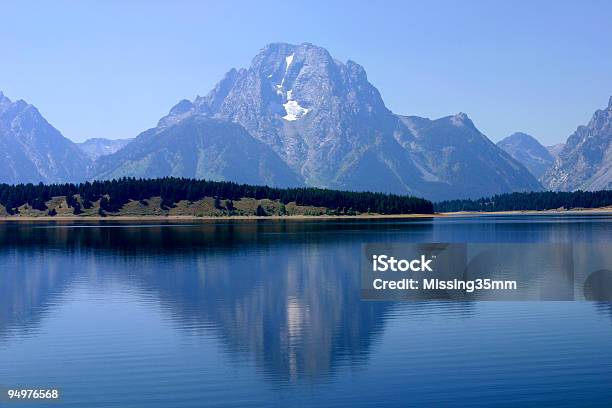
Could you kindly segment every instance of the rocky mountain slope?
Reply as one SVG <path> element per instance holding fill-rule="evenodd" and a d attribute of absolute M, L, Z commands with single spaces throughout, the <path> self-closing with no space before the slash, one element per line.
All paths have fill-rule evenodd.
<path fill-rule="evenodd" d="M 553 159 L 557 157 L 558 155 L 562 150 L 565 146 L 565 143 L 557 143 L 559 144 L 549 145 L 551 146 L 546 146 L 546 148 L 549 152 L 553 158 Z"/>
<path fill-rule="evenodd" d="M 125 147 L 114 154 L 101 157 L 95 162 L 96 179 L 109 179 L 127 176 L 149 178 L 171 176 L 231 181 L 248 184 L 283 186 L 299 186 L 303 184 L 298 176 L 267 146 L 251 136 L 238 124 L 202 116 L 192 116 L 170 126 L 163 126 L 145 131 Z"/>
<path fill-rule="evenodd" d="M 511 191 L 541 191 L 541 186 L 523 165 L 497 146 L 478 130 L 466 114 L 460 113 L 456 115 L 433 120 L 416 117 L 400 117 L 401 121 L 411 130 L 414 138 L 403 141 L 402 145 L 423 176 L 423 189 L 428 188 L 425 195 L 443 199 L 462 197 L 481 197 L 486 190 L 488 195 Z"/>
<path fill-rule="evenodd" d="M 90 160 L 73 142 L 62 136 L 60 132 L 48 123 L 35 107 L 21 100 L 13 102 L 0 92 L 0 182 L 7 183 L 39 183 L 73 182 L 85 180 L 87 171 L 90 165 Z"/>
<path fill-rule="evenodd" d="M 540 179 L 553 163 L 554 159 L 552 154 L 532 136 L 521 132 L 517 132 L 509 136 L 498 142 L 497 146 L 501 148 L 522 164 L 537 178 Z"/>
<path fill-rule="evenodd" d="M 587 126 L 579 126 L 575 132 L 568 138 L 565 145 L 558 155 L 553 165 L 543 178 L 544 185 L 551 190 L 599 190 L 612 188 L 612 96 L 607 107 L 596 111 Z"/>

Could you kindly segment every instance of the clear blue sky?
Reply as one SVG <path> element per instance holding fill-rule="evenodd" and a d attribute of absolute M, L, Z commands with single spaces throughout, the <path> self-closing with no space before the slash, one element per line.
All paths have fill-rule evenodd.
<path fill-rule="evenodd" d="M 46 118 L 67 137 L 78 141 L 90 137 L 129 138 L 154 125 L 178 100 L 207 93 L 229 68 L 247 66 L 259 49 L 269 42 L 310 42 L 326 47 L 337 60 L 352 59 L 364 66 L 372 83 L 379 88 L 388 107 L 398 113 L 436 118 L 461 111 L 467 113 L 481 130 L 495 141 L 515 131 L 524 131 L 549 144 L 563 141 L 578 125 L 586 123 L 595 109 L 605 107 L 612 92 L 612 1 L 437 1 L 403 2 L 311 1 L 259 1 L 165 1 L 92 1 L 4 2 L 0 14 L 0 89 L 12 99 L 23 99 L 37 106 Z"/>

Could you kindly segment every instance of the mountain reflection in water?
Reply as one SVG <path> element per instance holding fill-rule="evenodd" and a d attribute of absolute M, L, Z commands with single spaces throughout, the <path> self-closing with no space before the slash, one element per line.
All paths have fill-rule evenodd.
<path fill-rule="evenodd" d="M 162 225 L 132 226 L 119 223 L 99 227 L 95 225 L 9 225 L 0 231 L 0 265 L 5 265 L 0 293 L 3 305 L 0 317 L 0 335 L 9 331 L 35 331 L 40 319 L 77 277 L 86 277 L 90 285 L 103 285 L 110 281 L 124 282 L 144 296 L 153 296 L 179 329 L 189 334 L 214 333 L 231 353 L 247 353 L 273 378 L 314 378 L 327 375 L 339 361 L 358 364 L 366 359 L 369 348 L 384 327 L 386 315 L 392 312 L 394 304 L 382 302 L 362 302 L 359 298 L 359 275 L 356 267 L 364 234 L 373 240 L 389 240 L 398 234 L 406 238 L 431 234 L 432 223 L 404 222 L 389 236 L 389 223 L 368 223 L 332 222 L 322 223 L 265 221 L 210 223 L 191 225 Z M 469 312 L 469 304 L 459 304 L 453 308 Z M 345 250 L 346 242 L 356 242 L 350 251 Z"/>
<path fill-rule="evenodd" d="M 88 401 L 85 396 L 109 387 L 148 390 L 150 398 L 110 400 L 107 394 L 99 394 L 99 406 L 167 406 L 170 400 L 177 406 L 197 406 L 194 398 L 217 393 L 231 406 L 284 404 L 282 388 L 311 384 L 317 391 L 291 390 L 311 406 L 334 384 L 339 384 L 333 395 L 345 398 L 336 405 L 367 406 L 380 401 L 372 389 L 350 382 L 351 400 L 343 382 L 364 372 L 364 382 L 389 381 L 381 390 L 389 399 L 389 406 L 397 406 L 409 390 L 407 377 L 422 394 L 410 394 L 424 405 L 441 399 L 435 378 L 461 372 L 467 382 L 473 374 L 485 382 L 512 373 L 511 362 L 526 357 L 505 341 L 526 341 L 537 355 L 542 324 L 550 324 L 566 342 L 542 344 L 541 358 L 548 373 L 564 361 L 555 363 L 548 354 L 577 349 L 587 340 L 578 329 L 562 328 L 548 317 L 558 315 L 553 306 L 496 302 L 490 307 L 477 302 L 369 302 L 360 300 L 360 259 L 363 242 L 604 242 L 610 239 L 611 225 L 607 218 L 493 217 L 482 219 L 470 218 L 362 221 L 358 220 L 322 221 L 226 221 L 185 224 L 132 225 L 118 222 L 66 224 L 58 223 L 0 224 L 0 357 L 9 361 L 0 371 L 0 383 L 12 384 L 8 374 L 18 373 L 17 379 L 42 378 L 26 367 L 42 364 L 8 352 L 31 340 L 43 344 L 51 337 L 71 345 L 64 362 L 80 356 L 80 365 L 62 377 L 67 391 L 66 406 L 77 406 Z M 594 312 L 610 323 L 610 303 L 590 303 L 585 307 L 569 302 L 562 313 L 568 319 Z M 528 397 L 541 402 L 547 392 L 532 391 L 509 401 L 518 404 Z M 516 357 L 507 361 L 493 353 L 501 343 Z M 610 378 L 602 377 L 601 366 L 593 363 L 588 375 L 599 376 L 603 387 Z M 220 363 L 208 344 L 217 344 L 226 362 Z M 234 375 L 243 392 L 223 379 L 223 375 Z M 86 376 L 100 377 L 95 385 L 79 383 Z M 171 395 L 170 388 L 184 392 L 185 402 Z M 259 377 L 275 391 L 262 390 L 255 379 Z M 255 369 L 256 378 L 243 374 L 249 364 Z M 71 322 L 53 320 L 55 315 L 70 316 Z M 97 360 L 112 362 L 106 372 Z M 504 325 L 514 318 L 521 326 Z M 155 395 L 151 382 L 164 393 Z M 390 357 L 383 346 L 395 350 Z M 471 335 L 482 342 L 474 345 Z"/>

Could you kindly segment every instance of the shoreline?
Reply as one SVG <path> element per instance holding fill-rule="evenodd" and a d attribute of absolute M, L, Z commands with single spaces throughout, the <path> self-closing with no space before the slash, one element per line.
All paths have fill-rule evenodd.
<path fill-rule="evenodd" d="M 279 216 L 208 216 L 174 215 L 149 215 L 145 216 L 123 215 L 109 215 L 105 217 L 95 216 L 0 216 L 0 222 L 14 222 L 47 221 L 74 221 L 78 220 L 89 221 L 158 221 L 163 220 L 180 221 L 184 221 L 239 220 L 245 221 L 260 220 L 271 220 L 275 221 L 288 220 L 315 220 L 360 219 L 399 219 L 422 218 L 432 218 L 441 215 L 437 214 L 365 214 L 361 215 L 301 215 Z"/>
<path fill-rule="evenodd" d="M 132 215 L 109 215 L 105 217 L 93 216 L 64 215 L 60 216 L 0 216 L 0 223 L 7 222 L 57 221 L 159 221 L 163 220 L 174 221 L 210 221 L 219 220 L 228 221 L 232 220 L 243 221 L 266 220 L 278 221 L 285 220 L 332 220 L 355 219 L 410 219 L 456 217 L 467 216 L 473 217 L 477 216 L 514 215 L 612 215 L 612 207 L 601 207 L 603 208 L 560 210 L 521 210 L 490 212 L 464 211 L 456 212 L 425 214 L 371 214 L 349 215 L 302 215 L 280 216 L 207 216 L 177 215 L 146 215 L 142 216 Z"/>
<path fill-rule="evenodd" d="M 549 210 L 514 210 L 490 212 L 464 211 L 441 213 L 436 214 L 452 217 L 455 216 L 477 216 L 500 215 L 612 215 L 612 207 L 600 207 L 598 208 L 577 208 L 566 210 L 553 209 Z"/>

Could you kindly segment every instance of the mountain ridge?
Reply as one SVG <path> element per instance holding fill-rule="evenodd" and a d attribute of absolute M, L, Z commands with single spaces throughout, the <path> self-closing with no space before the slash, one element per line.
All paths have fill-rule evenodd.
<path fill-rule="evenodd" d="M 498 146 L 479 130 L 469 116 L 463 113 L 432 119 L 396 114 L 387 108 L 379 91 L 368 79 L 365 68 L 351 60 L 340 62 L 325 49 L 309 43 L 298 44 L 272 43 L 261 49 L 246 68 L 231 68 L 206 95 L 179 101 L 158 122 L 156 127 L 144 131 L 132 141 L 118 148 L 106 146 L 104 141 L 91 152 L 77 154 L 81 169 L 75 176 L 92 180 L 127 176 L 144 177 L 179 176 L 285 186 L 305 186 L 358 191 L 373 191 L 420 196 L 435 200 L 478 197 L 513 191 L 539 191 L 543 187 L 525 165 Z M 39 177 L 44 182 L 51 178 Z"/>
<path fill-rule="evenodd" d="M 66 138 L 56 129 L 45 120 L 36 107 L 22 100 L 12 101 L 0 91 L 0 154 L 4 155 L 0 163 L 0 182 L 11 183 L 40 182 L 51 183 L 73 181 L 84 181 L 91 162 L 76 146 L 73 142 Z"/>
<path fill-rule="evenodd" d="M 192 101 L 182 100 L 171 109 L 169 114 L 160 119 L 158 126 L 171 126 L 190 116 L 203 115 L 238 123 L 256 138 L 272 148 L 289 166 L 302 177 L 306 185 L 330 188 L 367 190 L 422 195 L 432 199 L 448 198 L 449 191 L 453 191 L 460 195 L 476 196 L 500 192 L 499 184 L 502 190 L 540 190 L 541 186 L 522 165 L 498 149 L 490 141 L 486 151 L 492 155 L 483 161 L 473 148 L 468 158 L 482 164 L 484 168 L 474 170 L 469 176 L 463 173 L 462 169 L 449 163 L 439 170 L 433 160 L 425 161 L 418 159 L 418 154 L 424 147 L 404 120 L 387 108 L 378 90 L 368 81 L 365 69 L 351 60 L 343 63 L 333 58 L 327 50 L 309 43 L 298 45 L 275 43 L 266 46 L 255 56 L 249 68 L 230 69 L 209 93 Z M 468 115 L 457 114 L 444 121 L 449 132 L 466 125 L 461 123 Z M 477 177 L 489 172 L 504 178 L 500 184 L 487 179 L 487 184 L 476 183 Z M 460 132 L 468 142 L 484 137 L 469 120 L 471 132 Z M 447 146 L 447 151 L 458 150 L 457 142 Z M 504 169 L 500 173 L 495 169 L 494 162 Z M 470 188 L 462 191 L 460 186 L 471 183 Z M 442 179 L 446 175 L 452 176 L 453 182 Z"/>

